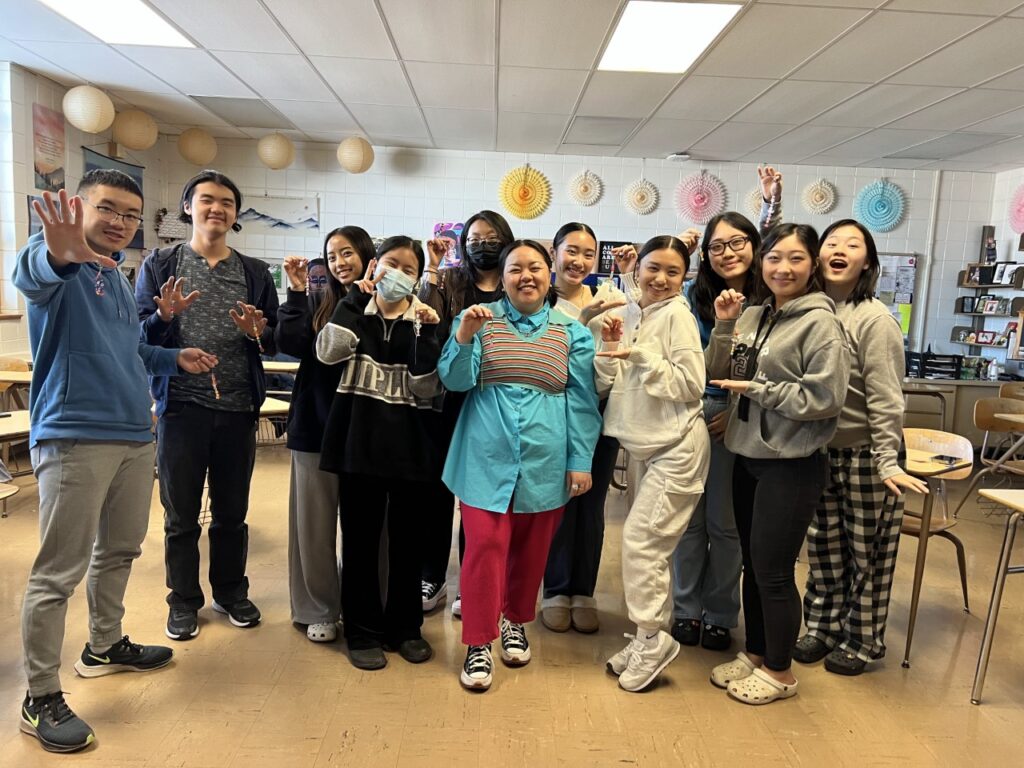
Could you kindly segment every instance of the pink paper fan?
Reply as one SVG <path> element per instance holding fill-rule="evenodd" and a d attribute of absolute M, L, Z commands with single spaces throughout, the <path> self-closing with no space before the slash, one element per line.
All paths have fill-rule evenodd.
<path fill-rule="evenodd" d="M 675 192 L 675 206 L 680 217 L 700 225 L 706 224 L 710 219 L 724 211 L 726 204 L 726 191 L 723 183 L 719 178 L 704 171 L 685 177 L 677 186 Z"/>
<path fill-rule="evenodd" d="M 1018 234 L 1024 233 L 1024 184 L 1022 184 L 1013 193 L 1009 207 L 1008 214 L 1011 230 Z"/>

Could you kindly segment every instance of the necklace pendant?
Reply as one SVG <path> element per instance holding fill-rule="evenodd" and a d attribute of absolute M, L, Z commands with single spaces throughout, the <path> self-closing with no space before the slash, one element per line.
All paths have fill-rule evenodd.
<path fill-rule="evenodd" d="M 413 321 L 414 333 L 415 337 L 419 338 L 422 326 L 422 321 L 418 317 Z"/>
<path fill-rule="evenodd" d="M 94 290 L 96 295 L 101 297 L 105 295 L 105 285 L 102 277 L 102 273 L 98 271 L 96 278 L 94 282 Z"/>

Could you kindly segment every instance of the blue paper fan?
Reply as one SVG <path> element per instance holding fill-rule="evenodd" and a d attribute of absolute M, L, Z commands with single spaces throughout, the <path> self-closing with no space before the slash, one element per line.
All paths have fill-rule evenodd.
<path fill-rule="evenodd" d="M 887 232 L 895 228 L 901 222 L 905 208 L 905 200 L 903 190 L 893 183 L 883 179 L 872 183 L 863 188 L 856 196 L 853 207 L 853 215 L 870 230 L 878 232 Z"/>

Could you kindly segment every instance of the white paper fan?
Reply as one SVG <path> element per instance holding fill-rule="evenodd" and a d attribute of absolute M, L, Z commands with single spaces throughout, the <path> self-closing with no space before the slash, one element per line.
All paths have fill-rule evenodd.
<path fill-rule="evenodd" d="M 837 200 L 837 191 L 834 185 L 825 179 L 819 179 L 809 184 L 803 191 L 801 198 L 802 205 L 809 214 L 827 214 L 835 208 Z"/>
<path fill-rule="evenodd" d="M 595 205 L 603 194 L 603 182 L 596 174 L 588 170 L 584 170 L 573 177 L 568 183 L 568 195 L 574 202 L 586 206 Z"/>
<path fill-rule="evenodd" d="M 630 183 L 625 189 L 623 195 L 623 202 L 626 207 L 633 212 L 642 215 L 647 215 L 651 213 L 658 207 L 659 195 L 657 188 L 648 180 L 641 178 Z"/>
<path fill-rule="evenodd" d="M 752 221 L 757 221 L 760 216 L 763 200 L 763 195 L 760 187 L 755 187 L 749 191 L 745 198 L 746 210 Z"/>

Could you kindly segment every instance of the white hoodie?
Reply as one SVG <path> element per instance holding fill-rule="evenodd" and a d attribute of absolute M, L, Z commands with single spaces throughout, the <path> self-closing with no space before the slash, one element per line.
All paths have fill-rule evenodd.
<path fill-rule="evenodd" d="M 696 321 L 683 296 L 676 296 L 641 309 L 638 304 L 630 303 L 626 310 L 623 341 L 632 350 L 626 360 L 597 357 L 595 362 L 597 390 L 601 397 L 610 392 L 604 416 L 604 434 L 617 438 L 634 459 L 642 460 L 679 443 L 695 429 L 707 430 L 703 420 L 701 399 L 704 393 L 706 378 L 703 350 Z M 697 469 L 703 463 L 695 460 L 693 476 L 680 479 L 685 492 L 699 492 L 703 486 L 703 479 Z M 694 440 L 693 446 L 706 445 L 706 441 Z M 613 345 L 605 344 L 603 349 L 611 349 Z"/>

